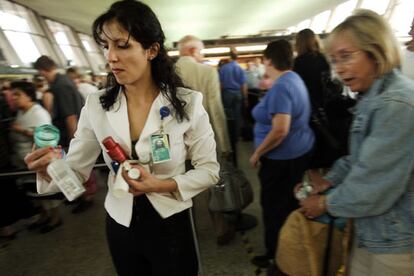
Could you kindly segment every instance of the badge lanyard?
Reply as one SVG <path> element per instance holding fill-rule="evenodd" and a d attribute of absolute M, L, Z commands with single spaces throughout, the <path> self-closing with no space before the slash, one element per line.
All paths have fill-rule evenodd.
<path fill-rule="evenodd" d="M 170 114 L 170 109 L 166 106 L 162 106 L 160 109 L 161 124 L 160 129 L 160 134 L 164 134 L 163 122 L 164 118 L 169 116 Z"/>
<path fill-rule="evenodd" d="M 169 135 L 164 133 L 164 118 L 170 115 L 170 109 L 166 106 L 162 106 L 160 110 L 161 123 L 159 133 L 151 135 L 150 139 L 152 159 L 153 164 L 163 163 L 171 160 Z"/>

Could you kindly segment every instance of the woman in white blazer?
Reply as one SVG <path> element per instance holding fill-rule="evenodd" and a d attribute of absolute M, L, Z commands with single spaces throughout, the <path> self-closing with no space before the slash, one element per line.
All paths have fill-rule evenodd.
<path fill-rule="evenodd" d="M 169 58 L 164 47 L 164 35 L 158 19 L 149 7 L 139 1 L 120 1 L 113 4 L 108 11 L 97 18 L 93 25 L 94 38 L 104 49 L 105 54 L 112 71 L 108 76 L 108 85 L 105 91 L 89 95 L 80 116 L 75 138 L 71 141 L 66 161 L 75 172 L 86 181 L 99 154 L 103 150 L 105 162 L 111 170 L 108 179 L 109 190 L 104 204 L 108 215 L 106 226 L 108 243 L 118 275 L 197 275 L 198 267 L 188 210 L 192 205 L 191 198 L 218 181 L 219 166 L 216 160 L 216 147 L 213 133 L 207 114 L 202 105 L 202 94 L 181 87 L 181 81 L 174 71 L 172 62 Z M 121 199 L 112 194 L 115 172 L 111 165 L 112 160 L 103 148 L 102 140 L 110 135 L 119 144 L 130 158 L 148 162 L 154 154 L 154 150 L 151 146 L 152 135 L 161 133 L 168 135 L 170 144 L 170 160 L 152 165 L 152 172 L 139 165 L 133 165 L 139 169 L 141 175 L 138 180 L 132 180 L 124 171 L 122 176 L 129 185 L 129 194 Z M 41 148 L 25 157 L 29 168 L 38 172 L 38 189 L 40 193 L 58 191 L 57 186 L 50 179 L 45 170 L 51 159 L 57 156 L 56 150 L 49 148 Z M 194 169 L 185 172 L 185 159 L 190 159 Z M 161 118 L 160 113 L 161 108 L 170 111 Z"/>

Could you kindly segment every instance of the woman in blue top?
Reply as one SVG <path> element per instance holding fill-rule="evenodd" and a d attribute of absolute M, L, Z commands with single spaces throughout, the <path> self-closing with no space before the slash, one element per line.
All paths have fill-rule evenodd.
<path fill-rule="evenodd" d="M 308 92 L 305 85 L 300 76 L 291 70 L 293 63 L 293 52 L 290 43 L 285 40 L 279 40 L 270 43 L 264 52 L 264 62 L 266 69 L 266 73 L 274 82 L 272 87 L 257 106 L 253 109 L 252 114 L 256 122 L 254 129 L 255 150 L 250 159 L 251 166 L 256 167 L 260 159 L 261 166 L 259 172 L 259 177 L 261 185 L 261 203 L 263 211 L 263 218 L 265 229 L 265 243 L 267 251 L 265 255 L 253 257 L 252 263 L 261 267 L 267 266 L 270 259 L 274 259 L 279 231 L 290 212 L 297 208 L 298 204 L 292 193 L 295 184 L 301 181 L 309 160 L 314 141 L 314 135 L 309 126 L 309 121 L 311 110 Z"/>
<path fill-rule="evenodd" d="M 309 217 L 315 217 L 327 212 L 334 216 L 354 218 L 354 244 L 350 257 L 350 275 L 380 276 L 385 275 L 414 275 L 414 97 L 414 82 L 401 74 L 398 69 L 401 63 L 399 52 L 400 46 L 393 35 L 391 29 L 382 17 L 372 11 L 361 10 L 348 18 L 333 30 L 330 36 L 328 51 L 335 69 L 341 79 L 353 91 L 359 93 L 360 97 L 354 112 L 354 118 L 350 132 L 350 151 L 348 155 L 338 160 L 324 179 L 313 184 L 316 190 L 322 191 L 332 186 L 336 188 L 328 195 L 314 195 L 302 201 L 302 212 Z"/>

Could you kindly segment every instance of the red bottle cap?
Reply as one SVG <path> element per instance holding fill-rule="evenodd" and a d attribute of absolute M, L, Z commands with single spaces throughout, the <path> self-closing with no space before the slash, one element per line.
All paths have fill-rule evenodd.
<path fill-rule="evenodd" d="M 119 163 L 123 163 L 124 161 L 128 159 L 128 157 L 123 150 L 119 144 L 114 141 L 112 137 L 108 136 L 110 137 L 106 137 L 102 142 L 102 143 L 106 149 L 108 154 L 111 158 Z"/>

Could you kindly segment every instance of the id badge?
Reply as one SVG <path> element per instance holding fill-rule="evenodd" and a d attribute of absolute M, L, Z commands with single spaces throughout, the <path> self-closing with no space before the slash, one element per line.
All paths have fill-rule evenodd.
<path fill-rule="evenodd" d="M 155 135 L 151 135 L 151 147 L 152 159 L 154 164 L 165 162 L 171 160 L 170 151 L 169 137 L 168 134 L 153 134 Z"/>

